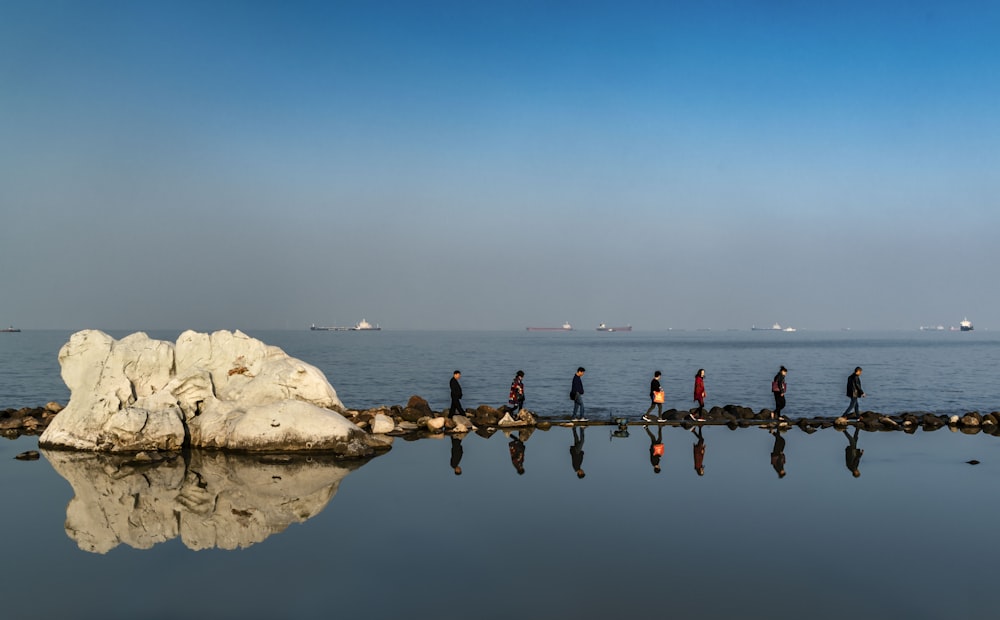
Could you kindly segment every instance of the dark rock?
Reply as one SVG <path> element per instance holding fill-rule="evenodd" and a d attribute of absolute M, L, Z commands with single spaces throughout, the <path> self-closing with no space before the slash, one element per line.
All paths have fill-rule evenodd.
<path fill-rule="evenodd" d="M 921 422 L 925 430 L 936 430 L 946 425 L 947 421 L 938 416 L 929 413 L 922 415 Z"/>
<path fill-rule="evenodd" d="M 982 424 L 982 418 L 978 412 L 969 412 L 960 418 L 959 425 L 963 427 L 972 427 L 979 428 Z"/>
<path fill-rule="evenodd" d="M 980 464 L 980 461 L 973 459 L 972 460 L 966 461 L 966 463 L 972 465 L 976 465 Z"/>

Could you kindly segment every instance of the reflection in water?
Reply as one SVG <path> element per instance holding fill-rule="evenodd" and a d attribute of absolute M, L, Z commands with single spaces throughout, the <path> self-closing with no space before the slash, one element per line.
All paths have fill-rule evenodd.
<path fill-rule="evenodd" d="M 465 432 L 461 434 L 456 434 L 451 436 L 451 451 L 450 466 L 453 470 L 455 475 L 461 475 L 462 471 L 460 465 L 464 452 L 462 444 L 462 440 L 465 436 Z"/>
<path fill-rule="evenodd" d="M 785 444 L 785 440 L 779 429 L 775 428 L 770 431 L 774 436 L 774 443 L 771 454 L 771 464 L 780 479 L 786 476 L 785 466 L 786 459 L 784 452 Z"/>
<path fill-rule="evenodd" d="M 508 445 L 510 455 L 513 466 L 519 475 L 523 475 L 525 471 L 524 466 L 525 446 L 521 434 L 517 433 L 510 434 L 511 440 Z M 528 438 L 524 437 L 525 441 Z"/>
<path fill-rule="evenodd" d="M 695 434 L 698 440 L 696 444 L 693 445 L 694 468 L 699 476 L 704 476 L 704 471 L 705 441 L 703 435 L 703 430 L 701 425 L 700 425 L 691 429 Z"/>
<path fill-rule="evenodd" d="M 644 425 L 644 429 L 650 439 L 651 444 L 649 450 L 650 458 L 650 462 L 653 468 L 654 473 L 659 474 L 661 471 L 660 461 L 665 451 L 665 446 L 662 439 L 663 425 L 657 425 L 658 432 L 656 438 L 649 429 L 648 425 Z"/>
<path fill-rule="evenodd" d="M 195 550 L 217 548 L 229 550 L 248 547 L 284 530 L 292 523 L 302 522 L 321 512 L 335 495 L 342 478 L 368 461 L 364 460 L 340 460 L 320 455 L 239 455 L 216 452 L 197 451 L 152 462 L 131 456 L 57 451 L 43 451 L 53 468 L 72 485 L 75 495 L 67 507 L 66 532 L 83 550 L 103 554 L 123 543 L 136 549 L 146 549 L 179 536 L 186 546 Z"/>
<path fill-rule="evenodd" d="M 585 473 L 582 467 L 584 455 L 583 451 L 585 427 L 579 427 L 579 435 L 577 435 L 577 428 L 574 424 L 572 431 L 574 442 L 569 449 L 571 457 L 571 461 L 572 467 L 579 479 L 585 478 Z"/>
<path fill-rule="evenodd" d="M 860 463 L 864 450 L 858 449 L 857 444 L 860 428 L 856 426 L 852 437 L 846 430 L 842 432 L 848 438 L 849 444 L 845 449 L 845 463 L 847 468 L 855 478 L 860 477 L 861 474 L 859 469 Z"/>

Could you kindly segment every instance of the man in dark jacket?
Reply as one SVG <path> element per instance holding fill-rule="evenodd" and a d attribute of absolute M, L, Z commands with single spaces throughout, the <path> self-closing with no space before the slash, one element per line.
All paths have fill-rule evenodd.
<path fill-rule="evenodd" d="M 860 416 L 858 399 L 866 396 L 861 385 L 861 380 L 862 368 L 857 366 L 853 373 L 848 377 L 846 389 L 846 396 L 851 399 L 850 403 L 842 416 L 846 417 L 853 407 L 855 416 Z"/>
<path fill-rule="evenodd" d="M 572 380 L 571 395 L 574 401 L 572 420 L 577 421 L 585 421 L 585 411 L 583 399 L 584 390 L 582 382 L 582 377 L 586 371 L 583 367 L 579 367 Z"/>
<path fill-rule="evenodd" d="M 779 371 L 773 378 L 771 387 L 775 403 L 775 408 L 773 418 L 780 419 L 782 410 L 786 405 L 785 396 L 787 387 L 786 382 L 787 369 L 782 365 Z"/>
<path fill-rule="evenodd" d="M 450 387 L 451 403 L 449 411 L 449 417 L 453 417 L 456 413 L 464 416 L 465 412 L 460 401 L 463 395 L 462 389 L 459 382 L 459 378 L 461 377 L 461 373 L 459 370 L 455 370 L 452 378 L 450 381 Z"/>

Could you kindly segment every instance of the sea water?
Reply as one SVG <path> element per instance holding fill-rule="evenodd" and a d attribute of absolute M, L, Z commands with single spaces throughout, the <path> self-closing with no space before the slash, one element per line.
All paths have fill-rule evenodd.
<path fill-rule="evenodd" d="M 663 428 L 662 473 L 653 473 L 646 429 L 633 422 L 626 436 L 613 436 L 611 426 L 584 430 L 583 479 L 571 467 L 571 429 L 465 436 L 460 477 L 453 474 L 451 439 L 396 440 L 391 451 L 346 472 L 327 465 L 232 460 L 224 475 L 208 471 L 216 456 L 189 456 L 166 464 L 134 466 L 104 459 L 63 477 L 52 467 L 59 455 L 23 463 L 12 456 L 37 447 L 36 437 L 0 441 L 0 481 L 7 576 L 1 588 L 4 617 L 154 618 L 178 616 L 233 618 L 320 616 L 487 618 L 609 617 L 974 618 L 994 616 L 990 581 L 999 550 L 991 529 L 999 514 L 1000 438 L 949 432 L 859 433 L 860 476 L 853 476 L 844 459 L 853 435 L 830 429 L 807 434 L 794 427 L 783 434 L 786 476 L 771 466 L 776 437 L 766 429 L 704 428 L 704 476 L 694 470 L 695 433 L 676 427 Z M 989 333 L 871 333 L 669 332 L 663 333 L 247 332 L 321 368 L 350 408 L 403 403 L 412 394 L 423 395 L 435 408 L 447 407 L 450 371 L 461 369 L 466 405 L 503 403 L 514 371 L 524 369 L 529 408 L 553 418 L 569 412 L 569 378 L 583 365 L 589 417 L 642 414 L 653 369 L 664 371 L 669 407 L 688 407 L 695 369 L 706 368 L 708 404 L 770 405 L 770 379 L 781 364 L 789 368 L 788 415 L 838 415 L 846 405 L 845 378 L 858 364 L 864 368 L 865 408 L 889 413 L 924 410 L 945 413 L 1000 409 L 996 376 L 1000 339 Z M 0 338 L 0 408 L 67 400 L 55 357 L 68 332 L 24 332 Z M 248 542 L 232 551 L 204 545 L 206 528 L 221 523 Z M 519 434 L 525 447 L 523 476 L 512 465 L 508 443 Z M 213 504 L 195 502 L 196 492 L 215 499 Z M 290 501 L 282 489 L 306 489 Z M 174 340 L 178 333 L 151 332 L 151 336 Z"/>

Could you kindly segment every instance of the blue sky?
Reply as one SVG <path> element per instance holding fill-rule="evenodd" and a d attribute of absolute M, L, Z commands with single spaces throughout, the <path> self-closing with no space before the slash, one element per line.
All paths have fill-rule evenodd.
<path fill-rule="evenodd" d="M 313 323 L 352 323 L 363 317 L 389 328 L 514 329 L 569 320 L 579 327 L 629 322 L 638 329 L 737 328 L 777 321 L 803 328 L 912 329 L 921 324 L 956 324 L 966 314 L 981 328 L 1000 324 L 997 280 L 1000 178 L 1000 6 L 990 2 L 846 2 L 829 4 L 786 2 L 72 2 L 0 0 L 0 300 L 0 322 L 28 328 L 298 328 Z"/>

